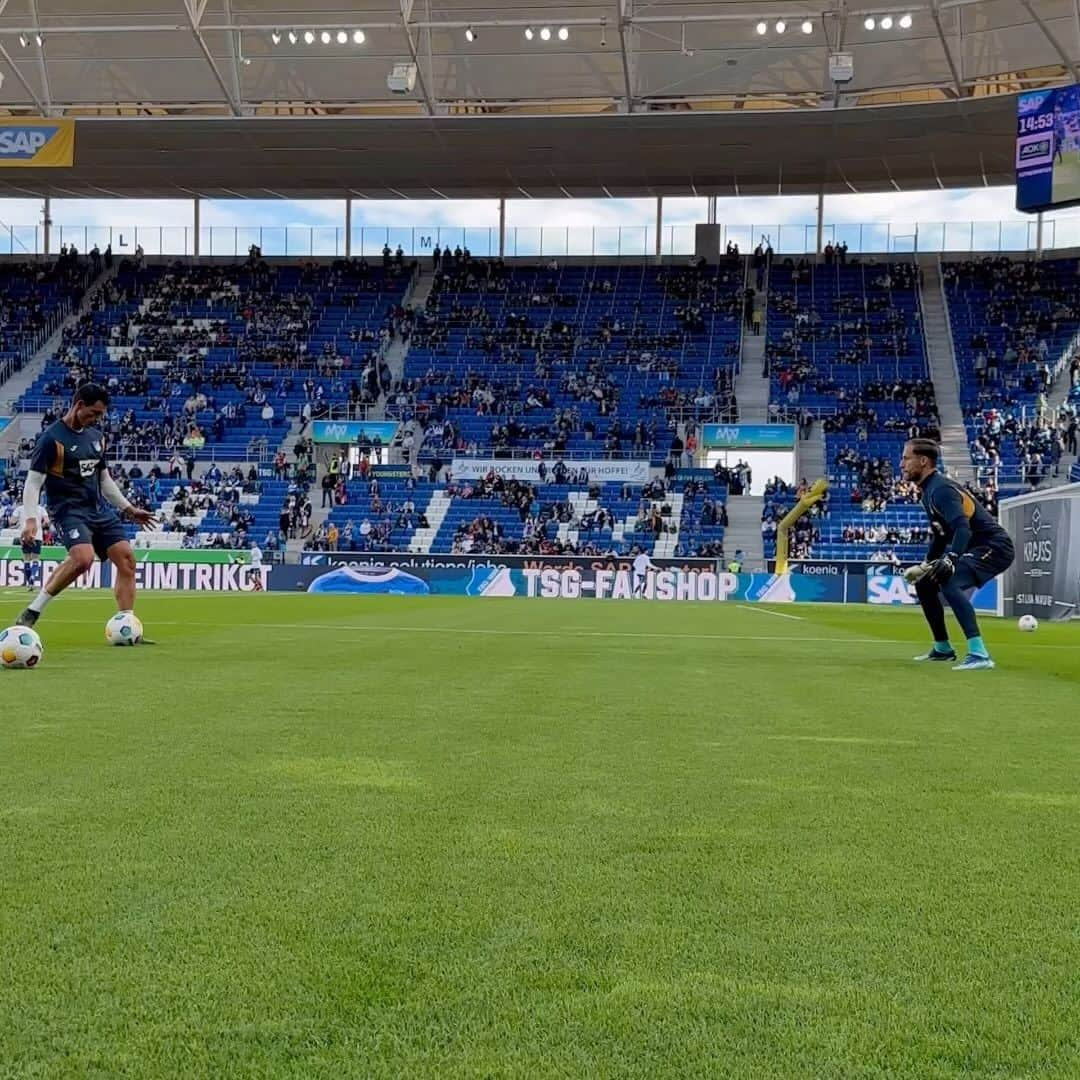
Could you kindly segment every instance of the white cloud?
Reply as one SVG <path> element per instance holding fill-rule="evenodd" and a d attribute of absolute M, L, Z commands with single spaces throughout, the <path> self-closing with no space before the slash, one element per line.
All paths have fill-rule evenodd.
<path fill-rule="evenodd" d="M 497 228 L 499 216 L 498 200 L 357 200 L 353 202 L 352 217 L 354 226 L 441 227 Z"/>

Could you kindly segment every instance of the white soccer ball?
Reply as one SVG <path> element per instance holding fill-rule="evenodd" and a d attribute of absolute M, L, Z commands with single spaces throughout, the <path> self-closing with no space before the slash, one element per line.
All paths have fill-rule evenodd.
<path fill-rule="evenodd" d="M 141 622 L 132 612 L 121 612 L 111 617 L 105 625 L 105 636 L 108 643 L 115 646 L 133 646 L 139 644 L 143 637 L 143 627 Z"/>
<path fill-rule="evenodd" d="M 31 628 L 20 626 L 14 626 L 0 631 L 0 666 L 9 669 L 27 669 L 35 667 L 42 659 L 43 651 L 43 644 L 38 634 Z"/>
<path fill-rule="evenodd" d="M 1035 632 L 1038 628 L 1038 620 L 1029 613 L 1020 617 L 1018 621 L 1018 627 L 1021 632 Z"/>

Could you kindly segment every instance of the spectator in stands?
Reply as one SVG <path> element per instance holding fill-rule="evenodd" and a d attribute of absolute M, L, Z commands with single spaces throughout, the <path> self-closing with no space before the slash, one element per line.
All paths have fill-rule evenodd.
<path fill-rule="evenodd" d="M 322 495 L 321 508 L 333 507 L 333 498 L 336 485 L 336 477 L 328 471 L 323 477 L 321 483 L 321 489 Z"/>

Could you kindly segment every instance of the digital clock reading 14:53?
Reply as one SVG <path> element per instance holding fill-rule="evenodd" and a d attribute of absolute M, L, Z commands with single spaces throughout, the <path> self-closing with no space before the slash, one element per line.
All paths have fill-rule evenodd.
<path fill-rule="evenodd" d="M 1022 134 L 1051 129 L 1054 125 L 1054 116 L 1051 112 L 1038 115 L 1021 117 L 1019 119 L 1019 133 Z"/>

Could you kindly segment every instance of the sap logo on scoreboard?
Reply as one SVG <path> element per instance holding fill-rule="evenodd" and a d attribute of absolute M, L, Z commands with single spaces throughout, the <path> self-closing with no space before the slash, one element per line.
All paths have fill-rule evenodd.
<path fill-rule="evenodd" d="M 1051 95 L 1052 91 L 1048 92 L 1036 93 L 1021 95 L 1018 102 L 1018 114 L 1021 115 L 1037 112 L 1041 109 Z"/>
<path fill-rule="evenodd" d="M 54 127 L 43 128 L 25 127 L 6 128 L 0 126 L 0 157 L 9 159 L 28 160 L 34 158 L 57 134 L 59 129 Z"/>

